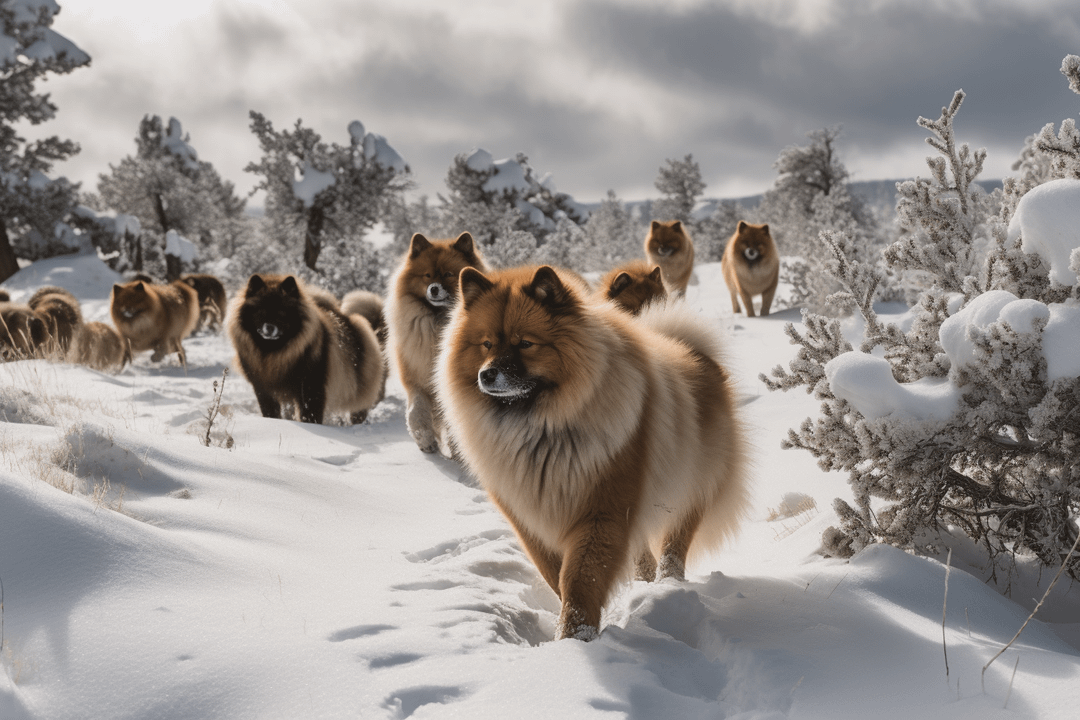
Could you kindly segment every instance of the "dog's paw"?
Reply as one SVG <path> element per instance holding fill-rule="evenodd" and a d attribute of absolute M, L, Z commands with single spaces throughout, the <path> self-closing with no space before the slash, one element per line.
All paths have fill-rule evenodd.
<path fill-rule="evenodd" d="M 423 452 L 428 453 L 434 453 L 439 451 L 439 443 L 434 433 L 430 431 L 420 431 L 412 433 L 413 438 L 417 444 L 418 448 Z"/>

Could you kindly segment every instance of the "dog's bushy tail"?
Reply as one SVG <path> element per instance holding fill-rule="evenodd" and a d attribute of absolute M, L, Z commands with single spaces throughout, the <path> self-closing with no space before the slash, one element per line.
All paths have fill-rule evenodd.
<path fill-rule="evenodd" d="M 712 359 L 719 364 L 723 364 L 723 353 L 721 341 L 722 331 L 718 323 L 702 316 L 683 302 L 653 302 L 643 308 L 638 320 L 651 330 L 684 344 L 694 351 Z"/>

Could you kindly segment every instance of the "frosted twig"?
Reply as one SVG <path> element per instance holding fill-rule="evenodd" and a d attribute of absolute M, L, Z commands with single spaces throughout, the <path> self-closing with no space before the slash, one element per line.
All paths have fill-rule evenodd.
<path fill-rule="evenodd" d="M 1018 653 L 1016 660 L 1014 664 L 1014 669 L 1010 681 L 1003 707 L 1003 709 L 1007 709 L 1007 705 L 1010 697 L 1020 656 Z"/>
<path fill-rule="evenodd" d="M 951 557 L 952 549 L 949 548 L 946 565 L 945 573 L 943 606 L 942 623 L 942 630 L 943 650 L 946 674 L 946 682 L 949 683 L 949 669 L 947 657 L 947 650 L 945 629 L 946 623 L 946 614 L 948 587 L 948 583 L 951 567 Z"/>
<path fill-rule="evenodd" d="M 202 442 L 204 446 L 209 447 L 211 443 L 211 432 L 214 421 L 219 413 L 225 381 L 228 373 L 228 368 L 224 368 L 220 384 L 216 381 L 213 383 L 214 395 L 211 405 L 207 413 L 207 427 L 205 436 Z"/>
<path fill-rule="evenodd" d="M 843 581 L 847 577 L 848 573 L 845 574 L 838 583 L 834 587 L 826 597 L 828 600 L 831 596 L 840 585 Z"/>
<path fill-rule="evenodd" d="M 1070 558 L 1080 544 L 1080 533 L 1079 531 L 1070 551 L 1066 554 L 1060 567 L 1044 594 L 1023 624 L 1011 640 L 993 657 L 982 667 L 981 678 L 982 689 L 985 694 L 985 683 L 984 678 L 987 668 L 1014 643 L 1028 623 L 1032 619 L 1046 599 L 1067 565 Z"/>

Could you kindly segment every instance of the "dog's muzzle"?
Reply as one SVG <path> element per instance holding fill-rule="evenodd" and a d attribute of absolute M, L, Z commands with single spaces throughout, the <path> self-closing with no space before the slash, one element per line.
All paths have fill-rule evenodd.
<path fill-rule="evenodd" d="M 660 246 L 657 250 L 657 254 L 663 257 L 667 257 L 673 254 L 675 250 L 674 246 Z"/>
<path fill-rule="evenodd" d="M 257 328 L 258 335 L 267 340 L 278 340 L 282 335 L 281 330 L 274 324 L 266 322 Z"/>
<path fill-rule="evenodd" d="M 121 313 L 123 317 L 128 319 L 133 318 L 137 314 L 137 310 L 128 309 L 124 309 Z"/>
<path fill-rule="evenodd" d="M 750 247 L 744 248 L 743 255 L 748 261 L 753 262 L 760 258 L 760 253 L 756 248 Z"/>
<path fill-rule="evenodd" d="M 430 305 L 437 307 L 441 307 L 449 305 L 452 300 L 451 296 L 447 290 L 439 283 L 432 283 L 427 287 L 426 298 Z"/>
<path fill-rule="evenodd" d="M 518 378 L 512 377 L 499 367 L 489 366 L 480 370 L 478 374 L 478 385 L 481 391 L 491 396 L 506 400 L 513 400 L 529 394 L 534 387 L 534 383 Z"/>

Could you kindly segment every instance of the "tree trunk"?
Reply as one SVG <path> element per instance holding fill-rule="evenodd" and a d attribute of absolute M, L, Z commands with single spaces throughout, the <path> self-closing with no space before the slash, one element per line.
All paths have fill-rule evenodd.
<path fill-rule="evenodd" d="M 0 220 L 0 282 L 4 281 L 16 273 L 19 269 L 18 262 L 10 242 L 5 224 L 2 217 Z"/>
<path fill-rule="evenodd" d="M 168 222 L 165 211 L 163 196 L 161 193 L 153 193 L 152 198 L 155 210 L 161 229 L 163 235 L 167 233 L 170 228 Z"/>
<path fill-rule="evenodd" d="M 308 219 L 305 235 L 305 244 L 303 257 L 305 265 L 312 270 L 316 270 L 316 264 L 321 250 L 322 230 L 325 217 L 322 207 L 316 206 L 311 209 Z"/>

